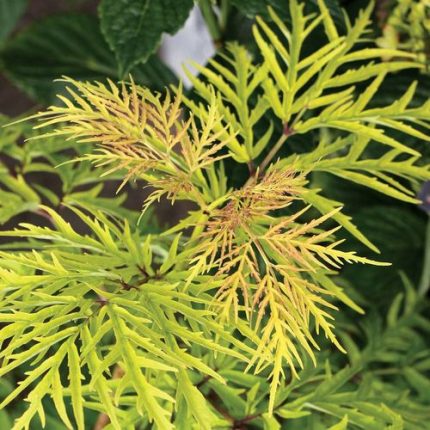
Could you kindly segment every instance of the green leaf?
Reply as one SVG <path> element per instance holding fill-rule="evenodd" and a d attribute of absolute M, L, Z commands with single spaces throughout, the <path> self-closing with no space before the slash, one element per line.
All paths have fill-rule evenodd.
<path fill-rule="evenodd" d="M 235 43 L 229 43 L 226 49 L 228 55 L 220 55 L 220 60 L 230 62 L 235 67 L 228 67 L 218 60 L 213 59 L 209 62 L 210 68 L 194 63 L 190 64 L 202 74 L 200 78 L 196 77 L 186 68 L 185 72 L 195 88 L 209 104 L 216 104 L 218 110 L 224 119 L 224 125 L 216 124 L 215 131 L 223 132 L 223 137 L 229 140 L 228 145 L 236 161 L 247 162 L 256 158 L 268 144 L 273 132 L 273 126 L 269 127 L 266 133 L 257 142 L 254 135 L 254 128 L 268 109 L 268 103 L 264 98 L 258 97 L 255 103 L 250 101 L 256 96 L 256 90 L 267 77 L 267 67 L 256 67 L 252 62 L 247 50 L 243 47 Z M 208 114 L 188 99 L 186 102 L 194 114 L 203 118 Z M 213 88 L 208 87 L 204 81 L 208 79 L 218 92 L 215 98 Z M 227 127 L 234 133 L 227 133 Z"/>
<path fill-rule="evenodd" d="M 127 74 L 134 65 L 141 61 L 145 62 L 158 46 L 163 33 L 173 34 L 183 26 L 194 3 L 193 0 L 103 0 L 100 5 L 99 10 L 102 31 L 111 48 L 115 52 L 119 67 L 120 76 Z"/>
<path fill-rule="evenodd" d="M 208 386 L 215 391 L 218 396 L 222 401 L 227 409 L 234 416 L 244 416 L 246 413 L 246 403 L 240 395 L 244 390 L 231 387 L 223 384 L 215 380 L 211 380 L 208 382 Z"/>
<path fill-rule="evenodd" d="M 1 410 L 0 413 L 0 428 L 5 429 L 10 429 L 13 427 L 12 420 L 8 413 L 4 410 Z"/>
<path fill-rule="evenodd" d="M 280 424 L 275 417 L 268 414 L 269 413 L 264 413 L 262 416 L 264 424 L 264 430 L 279 430 L 281 429 L 281 425 Z"/>
<path fill-rule="evenodd" d="M 345 417 L 338 423 L 330 427 L 328 430 L 347 430 L 348 421 L 348 417 L 346 414 Z"/>
<path fill-rule="evenodd" d="M 372 284 L 372 289 L 367 293 L 369 298 L 386 297 L 388 291 L 392 296 L 401 290 L 399 272 L 403 271 L 416 282 L 421 270 L 425 231 L 425 221 L 416 212 L 404 207 L 393 207 L 385 205 L 377 205 L 370 207 L 363 207 L 354 217 L 358 227 L 365 235 L 372 237 L 373 242 L 380 251 L 380 258 L 385 261 L 390 261 L 393 265 L 380 270 L 373 267 L 368 267 L 364 270 L 360 270 L 356 267 L 345 267 L 344 276 L 352 282 L 359 291 L 369 290 L 368 286 Z M 353 245 L 360 255 L 371 256 L 371 252 L 357 242 Z"/>
<path fill-rule="evenodd" d="M 175 265 L 177 256 L 178 248 L 179 241 L 181 237 L 181 234 L 177 234 L 172 242 L 168 255 L 166 259 L 163 263 L 160 268 L 160 273 L 163 274 L 167 272 Z"/>
<path fill-rule="evenodd" d="M 411 385 L 420 395 L 426 402 L 430 401 L 430 379 L 419 372 L 413 368 L 409 367 L 404 369 L 404 375 L 407 380 Z"/>
<path fill-rule="evenodd" d="M 127 197 L 127 193 L 123 193 L 115 197 L 101 197 L 100 194 L 104 188 L 102 183 L 100 183 L 93 188 L 83 191 L 77 191 L 64 196 L 63 203 L 72 206 L 93 210 L 94 212 L 99 211 L 129 219 L 133 222 L 137 222 L 138 214 L 123 207 L 123 204 Z"/>
<path fill-rule="evenodd" d="M 64 392 L 59 371 L 58 371 L 53 374 L 52 391 L 51 396 L 54 402 L 58 415 L 61 419 L 63 423 L 68 427 L 66 428 L 73 428 L 69 418 L 66 410 L 66 406 L 64 400 Z"/>
<path fill-rule="evenodd" d="M 96 390 L 105 412 L 109 416 L 112 425 L 115 430 L 121 429 L 118 419 L 118 410 L 114 404 L 111 394 L 111 391 L 108 385 L 107 380 L 103 377 L 99 377 L 96 382 L 95 380 L 94 387 Z M 101 361 L 99 356 L 98 351 L 92 349 L 88 355 L 88 367 L 91 374 L 95 374 L 97 369 L 101 366 Z M 90 332 L 88 328 L 84 326 L 81 336 L 84 342 L 85 343 L 89 343 L 91 338 Z"/>
<path fill-rule="evenodd" d="M 83 379 L 81 372 L 80 364 L 79 359 L 79 355 L 76 347 L 74 343 L 71 343 L 69 347 L 68 354 L 69 377 L 73 410 L 77 427 L 78 430 L 85 430 L 83 407 L 82 384 L 81 379 Z"/>
<path fill-rule="evenodd" d="M 304 200 L 309 203 L 313 205 L 320 213 L 324 214 L 329 212 L 342 205 L 340 203 L 334 200 L 329 199 L 319 194 L 320 190 L 316 189 L 308 191 L 304 196 Z M 374 244 L 368 240 L 352 222 L 350 217 L 339 210 L 338 212 L 333 215 L 333 219 L 337 222 L 343 227 L 358 240 L 374 251 L 378 253 L 378 248 Z"/>
<path fill-rule="evenodd" d="M 27 184 L 21 175 L 14 177 L 0 170 L 0 184 L 9 190 L 0 189 L 0 224 L 3 224 L 13 217 L 27 211 L 34 211 L 38 208 L 40 201 L 38 194 Z"/>
<path fill-rule="evenodd" d="M 50 104 L 58 93 L 64 93 L 64 83 L 54 80 L 66 75 L 79 80 L 103 80 L 107 78 L 118 80 L 117 66 L 115 59 L 103 37 L 98 27 L 98 22 L 96 18 L 88 15 L 75 15 L 50 17 L 35 23 L 7 42 L 1 54 L 1 58 L 6 74 L 14 83 L 31 97 L 43 103 Z M 144 85 L 160 89 L 175 79 L 173 73 L 154 55 L 143 65 L 136 66 L 131 72 L 135 81 Z"/>
<path fill-rule="evenodd" d="M 15 144 L 17 140 L 21 134 L 27 127 L 24 123 L 15 124 L 12 126 L 4 127 L 12 120 L 8 117 L 0 114 L 0 150 L 2 151 L 8 150 L 12 147 L 17 149 L 18 145 Z"/>
<path fill-rule="evenodd" d="M 13 390 L 14 388 L 11 382 L 4 378 L 0 378 L 0 398 L 3 398 L 10 394 Z"/>
<path fill-rule="evenodd" d="M 231 3 L 243 14 L 252 18 L 258 15 L 262 16 L 266 20 L 270 19 L 270 16 L 268 12 L 268 7 L 272 7 L 280 17 L 284 19 L 288 19 L 287 7 L 288 3 L 283 0 L 231 0 Z M 332 18 L 339 25 L 343 25 L 344 17 L 341 9 L 338 0 L 325 0 L 326 5 Z M 317 6 L 318 0 L 310 0 L 307 5 L 312 12 L 318 12 Z"/>
<path fill-rule="evenodd" d="M 277 409 L 275 413 L 281 417 L 288 420 L 301 418 L 310 415 L 310 411 L 296 410 L 290 410 L 287 408 L 279 408 L 281 409 Z"/>
<path fill-rule="evenodd" d="M 263 1 L 259 0 L 232 0 L 232 4 L 243 14 L 247 16 L 252 18 L 258 15 L 262 15 L 262 14 L 266 15 L 265 18 L 268 16 L 267 8 L 269 5 L 276 9 L 279 14 L 280 12 L 275 4 L 277 0 L 267 0 Z"/>
<path fill-rule="evenodd" d="M 7 38 L 7 37 L 14 28 L 17 22 L 21 16 L 24 12 L 27 5 L 27 0 L 0 0 L 0 43 Z"/>
<path fill-rule="evenodd" d="M 194 386 L 193 386 L 187 373 L 183 370 L 181 370 L 178 375 L 177 401 L 179 404 L 179 400 L 182 396 L 187 403 L 189 414 L 192 415 L 198 424 L 200 429 L 205 430 L 211 430 L 216 420 L 214 413 L 210 410 L 209 405 L 200 391 Z"/>
<path fill-rule="evenodd" d="M 114 313 L 117 308 L 109 309 L 109 314 L 112 321 L 115 334 L 121 354 L 124 365 L 125 377 L 130 378 L 138 396 L 136 406 L 139 413 L 146 412 L 150 420 L 154 422 L 160 428 L 169 430 L 174 428 L 169 419 L 169 411 L 165 410 L 155 398 L 160 397 L 165 400 L 171 398 L 168 394 L 161 391 L 149 383 L 139 364 L 137 350 L 133 348 L 126 335 L 127 329 L 125 322 Z"/>

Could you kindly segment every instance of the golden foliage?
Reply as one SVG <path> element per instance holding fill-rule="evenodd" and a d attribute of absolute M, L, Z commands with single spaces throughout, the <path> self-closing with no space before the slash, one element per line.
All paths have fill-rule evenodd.
<path fill-rule="evenodd" d="M 188 367 L 211 381 L 225 382 L 214 366 L 215 357 L 197 349 L 233 357 L 257 373 L 266 371 L 271 381 L 268 409 L 271 414 L 277 405 L 276 392 L 286 373 L 298 378 L 297 368 L 304 368 L 306 357 L 315 363 L 319 332 L 339 349 L 332 312 L 340 301 L 358 311 L 362 310 L 331 279 L 345 263 L 382 264 L 341 249 L 342 241 L 334 238 L 341 226 L 367 246 L 376 249 L 341 210 L 341 204 L 324 195 L 324 191 L 307 183 L 313 171 L 331 174 L 409 203 L 418 203 L 409 185 L 430 178 L 430 168 L 420 164 L 418 152 L 389 132 L 393 129 L 419 140 L 429 141 L 430 102 L 411 106 L 417 83 L 389 106 L 374 107 L 373 100 L 388 72 L 423 66 L 410 60 L 416 56 L 394 49 L 359 47 L 368 33 L 372 4 L 359 14 L 355 23 L 346 22 L 346 34 L 340 36 L 324 0 L 318 0 L 319 14 L 306 15 L 304 2 L 289 0 L 290 19 L 288 26 L 270 9 L 273 28 L 257 17 L 253 32 L 260 59 L 257 65 L 245 47 L 233 43 L 208 67 L 196 66 L 201 76 L 189 76 L 199 99 L 184 97 L 180 88 L 158 95 L 133 83 L 87 83 L 64 78 L 69 96 L 59 98 L 64 102 L 32 117 L 42 121 L 38 128 L 57 127 L 38 137 L 57 136 L 95 145 L 95 150 L 79 159 L 92 161 L 104 175 L 123 176 L 122 187 L 128 180 L 143 179 L 152 189 L 143 210 L 163 197 L 169 200 L 186 199 L 198 207 L 160 238 L 146 237 L 98 211 L 94 220 L 75 208 L 75 213 L 90 229 L 93 237 L 80 235 L 52 209 L 37 206 L 54 223 L 55 229 L 24 224 L 19 232 L 6 232 L 1 235 L 28 238 L 33 252 L 18 254 L 1 253 L 5 262 L 0 277 L 4 279 L 8 312 L 2 317 L 8 325 L 1 336 L 12 341 L 0 357 L 16 349 L 9 364 L 0 371 L 2 375 L 35 356 L 31 348 L 24 350 L 21 332 L 43 352 L 34 364 L 54 345 L 51 334 L 40 336 L 45 327 L 60 327 L 73 321 L 66 339 L 44 366 L 39 366 L 2 404 L 8 403 L 45 371 L 49 371 L 29 397 L 33 414 L 41 407 L 43 397 L 51 394 L 51 383 L 60 386 L 59 365 L 68 357 L 78 428 L 84 428 L 81 376 L 87 372 L 114 429 L 122 428 L 116 414 L 128 413 L 117 400 L 135 392 L 136 411 L 162 428 L 171 428 L 174 396 L 178 405 L 182 396 L 197 415 L 200 427 L 212 415 L 199 390 L 188 377 Z M 319 129 L 321 139 L 272 164 L 279 151 L 298 135 L 314 135 Z M 42 315 L 32 330 L 33 312 L 46 297 L 56 306 L 72 306 L 73 313 L 58 316 L 54 306 L 47 307 L 48 319 Z M 234 163 L 249 167 L 251 178 L 239 189 L 228 189 L 234 172 L 226 171 Z M 304 48 L 312 31 L 323 25 L 328 42 L 311 53 Z M 124 367 L 124 375 L 113 396 L 105 375 L 116 361 Z M 158 376 L 150 378 L 152 371 L 176 372 L 171 395 L 158 387 Z M 23 195 L 36 194 L 21 181 L 8 180 Z M 94 327 L 86 321 L 93 306 L 101 316 Z M 15 310 L 21 296 L 33 300 L 33 309 L 23 299 L 21 316 Z M 109 332 L 115 344 L 106 347 L 101 341 Z M 163 247 L 173 232 L 178 233 L 167 252 Z M 397 59 L 389 64 L 376 61 L 387 54 Z M 13 268 L 22 266 L 36 273 L 15 273 Z M 87 298 L 88 292 L 102 298 L 95 303 Z M 54 400 L 64 413 L 60 392 Z M 29 294 L 28 286 L 43 293 Z M 367 87 L 356 84 L 373 79 Z M 176 415 L 190 416 L 177 408 Z M 256 395 L 260 381 L 251 390 Z M 369 145 L 380 148 L 368 152 Z"/>
<path fill-rule="evenodd" d="M 173 200 L 177 198 L 190 198 L 190 193 L 198 203 L 205 204 L 200 190 L 207 185 L 202 171 L 228 155 L 219 153 L 229 140 L 229 129 L 224 126 L 218 127 L 221 122 L 221 118 L 214 103 L 205 120 L 200 120 L 198 124 L 192 115 L 186 119 L 181 107 L 181 88 L 173 99 L 168 91 L 165 95 L 154 94 L 148 89 L 137 86 L 132 80 L 127 84 L 123 82 L 119 87 L 108 79 L 108 87 L 100 83 L 79 82 L 69 78 L 64 78 L 65 82 L 72 84 L 74 88 L 66 88 L 72 99 L 59 96 L 66 106 L 51 106 L 48 111 L 37 114 L 36 118 L 43 119 L 43 123 L 37 127 L 60 125 L 58 129 L 42 136 L 55 135 L 67 136 L 81 143 L 94 143 L 98 145 L 99 150 L 84 157 L 99 166 L 110 166 L 105 175 L 120 170 L 125 172 L 122 186 L 132 178 L 143 178 L 150 181 L 158 190 L 149 197 L 148 204 L 164 195 Z"/>
<path fill-rule="evenodd" d="M 222 282 L 214 297 L 219 318 L 223 323 L 233 324 L 246 317 L 260 340 L 248 365 L 258 373 L 269 366 L 273 366 L 270 405 L 273 410 L 277 387 L 283 373 L 282 363 L 286 361 L 296 377 L 296 365 L 303 367 L 302 349 L 315 361 L 314 351 L 319 348 L 312 332 L 321 330 L 341 350 L 333 330 L 333 318 L 328 311 L 337 308 L 332 303 L 334 298 L 347 302 L 340 288 L 332 288 L 327 274 L 341 267 L 344 262 L 381 264 L 338 249 L 340 242 L 333 242 L 333 234 L 338 228 L 319 229 L 340 211 L 340 207 L 302 224 L 301 219 L 308 214 L 309 207 L 302 204 L 307 191 L 307 172 L 296 167 L 293 161 L 289 166 L 281 167 L 281 163 L 270 165 L 266 171 L 257 171 L 241 189 L 227 191 L 221 184 L 226 178 L 214 166 L 228 155 L 226 147 L 235 136 L 222 122 L 215 100 L 209 105 L 205 115 L 197 120 L 192 114 L 187 120 L 181 110 L 181 90 L 177 90 L 175 97 L 155 95 L 131 82 L 118 87 L 109 80 L 109 88 L 101 84 L 82 83 L 67 79 L 77 90 L 67 89 L 74 100 L 62 98 L 66 107 L 51 107 L 49 111 L 35 116 L 44 120 L 40 127 L 60 125 L 52 134 L 68 136 L 80 142 L 90 142 L 98 145 L 98 151 L 83 157 L 101 166 L 107 166 L 106 173 L 125 169 L 124 183 L 133 177 L 145 179 L 154 190 L 145 203 L 144 209 L 164 196 L 173 202 L 176 198 L 191 200 L 200 206 L 198 218 L 191 217 L 181 226 L 195 228 L 182 257 L 191 268 L 186 286 L 199 275 L 209 273 Z M 214 199 L 212 188 L 218 188 L 218 198 Z"/>
<path fill-rule="evenodd" d="M 339 208 L 302 225 L 299 220 L 310 207 L 306 207 L 289 216 L 273 216 L 273 211 L 278 211 L 302 199 L 306 182 L 304 174 L 298 173 L 294 168 L 279 170 L 275 166 L 259 180 L 255 179 L 242 188 L 231 193 L 225 205 L 213 212 L 205 224 L 204 230 L 195 243 L 195 255 L 191 262 L 192 272 L 191 277 L 203 272 L 210 272 L 223 279 L 223 283 L 216 293 L 215 301 L 223 304 L 221 309 L 217 306 L 220 319 L 224 321 L 236 321 L 244 316 L 252 323 L 254 329 L 260 336 L 260 343 L 248 367 L 255 365 L 256 373 L 274 363 L 272 374 L 272 390 L 270 409 L 274 406 L 274 396 L 282 373 L 282 364 L 284 360 L 289 364 L 293 375 L 297 376 L 296 363 L 303 367 L 300 349 L 301 346 L 315 362 L 313 349 L 319 349 L 310 327 L 315 326 L 317 334 L 320 328 L 324 333 L 338 348 L 342 349 L 333 332 L 333 317 L 328 313 L 328 309 L 337 309 L 329 299 L 337 294 L 321 286 L 320 282 L 327 272 L 337 269 L 345 262 L 381 264 L 358 256 L 353 252 L 343 252 L 336 247 L 343 241 L 333 242 L 332 235 L 340 227 L 319 230 L 320 225 L 329 220 Z"/>

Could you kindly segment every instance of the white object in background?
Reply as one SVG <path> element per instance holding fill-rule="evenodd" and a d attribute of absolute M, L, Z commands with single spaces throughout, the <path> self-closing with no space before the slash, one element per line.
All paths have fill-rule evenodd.
<path fill-rule="evenodd" d="M 183 82 L 185 88 L 191 88 L 191 83 L 184 73 L 182 66 L 192 60 L 203 65 L 215 54 L 215 48 L 199 8 L 195 5 L 183 28 L 181 29 L 173 36 L 165 35 L 160 48 L 159 55 L 163 60 L 175 73 Z M 191 71 L 195 72 L 194 68 L 190 67 Z"/>

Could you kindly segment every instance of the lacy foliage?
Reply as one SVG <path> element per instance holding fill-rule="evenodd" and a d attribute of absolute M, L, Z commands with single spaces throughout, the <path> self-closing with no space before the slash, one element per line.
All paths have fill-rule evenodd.
<path fill-rule="evenodd" d="M 303 417 L 312 406 L 342 420 L 335 428 L 345 428 L 349 419 L 363 428 L 377 428 L 380 423 L 396 425 L 404 418 L 387 407 L 380 415 L 360 401 L 357 393 L 346 394 L 342 406 L 331 405 L 331 367 L 321 370 L 318 349 L 327 343 L 319 333 L 341 350 L 355 351 L 346 333 L 337 339 L 333 313 L 342 303 L 363 312 L 334 280 L 344 263 L 385 264 L 358 256 L 335 237 L 342 227 L 372 249 L 377 250 L 343 212 L 341 204 L 326 197 L 323 190 L 312 187 L 313 173 L 323 171 L 407 202 L 416 203 L 411 185 L 430 177 L 429 168 L 419 163 L 420 154 L 391 131 L 428 141 L 430 102 L 410 107 L 416 84 L 390 106 L 374 107 L 371 102 L 387 73 L 421 66 L 412 54 L 392 49 L 361 47 L 367 32 L 372 6 L 361 12 L 355 24 L 347 22 L 348 34 L 340 36 L 323 1 L 318 1 L 321 14 L 307 17 L 303 5 L 291 0 L 290 5 L 291 24 L 287 25 L 271 10 L 272 26 L 258 18 L 253 32 L 262 60 L 256 64 L 244 47 L 234 44 L 208 68 L 199 66 L 200 78 L 190 76 L 199 100 L 183 97 L 181 87 L 161 95 L 130 83 L 82 83 L 67 78 L 69 97 L 60 97 L 64 103 L 34 116 L 48 131 L 36 139 L 68 139 L 87 150 L 76 159 L 77 165 L 92 163 L 99 178 L 121 178 L 121 187 L 131 180 L 145 180 L 152 189 L 143 209 L 164 197 L 171 201 L 188 200 L 196 205 L 181 222 L 154 238 L 118 218 L 118 213 L 100 203 L 96 208 L 75 200 L 61 201 L 84 223 L 91 234 L 80 234 L 55 210 L 44 205 L 21 184 L 22 193 L 53 226 L 48 228 L 24 223 L 17 230 L 0 233 L 4 237 L 25 238 L 1 253 L 0 274 L 2 301 L 0 340 L 4 342 L 2 376 L 26 362 L 30 369 L 20 385 L 2 402 L 2 408 L 30 386 L 29 407 L 16 423 L 14 429 L 28 428 L 35 413 L 44 419 L 43 398 L 51 395 L 59 416 L 67 427 L 84 429 L 84 407 L 108 414 L 113 429 L 129 428 L 139 421 L 155 423 L 159 429 L 184 428 L 191 418 L 202 429 L 236 425 L 206 402 L 199 387 L 209 384 L 221 399 L 237 397 L 237 392 L 224 384 L 232 379 L 250 389 L 254 399 L 263 387 L 269 394 L 263 409 L 253 417 L 274 424 L 273 413 L 285 418 Z M 310 136 L 317 131 L 322 133 L 314 149 L 274 161 L 280 149 L 298 134 Z M 224 159 L 250 167 L 250 179 L 237 189 L 230 188 Z M 319 25 L 324 27 L 328 42 L 307 56 L 301 54 L 304 42 Z M 358 374 L 359 358 L 351 368 L 337 369 L 333 379 L 344 384 Z M 297 378 L 309 379 L 317 371 L 318 389 L 304 395 Z M 11 190 L 20 180 L 1 177 L 2 183 Z M 74 424 L 70 420 L 64 399 L 70 397 Z M 388 64 L 377 61 L 388 54 L 399 59 Z M 284 402 L 297 388 L 301 393 L 289 404 Z M 59 376 L 62 368 L 68 368 L 68 383 Z M 355 85 L 372 80 L 360 93 Z M 371 415 L 376 421 L 361 420 L 361 413 Z M 110 379 L 118 367 L 122 377 Z M 370 146 L 378 148 L 376 157 L 368 150 Z M 308 359 L 317 367 L 309 371 Z M 241 396 L 231 408 L 241 406 Z"/>

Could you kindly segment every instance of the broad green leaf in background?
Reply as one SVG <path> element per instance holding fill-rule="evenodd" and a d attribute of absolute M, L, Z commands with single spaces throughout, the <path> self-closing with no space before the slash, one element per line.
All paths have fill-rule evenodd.
<path fill-rule="evenodd" d="M 249 17 L 254 17 L 257 15 L 261 15 L 263 14 L 268 16 L 267 9 L 269 5 L 274 9 L 280 14 L 284 17 L 288 9 L 287 7 L 281 7 L 281 1 L 277 0 L 232 0 L 232 4 L 239 10 L 244 14 Z"/>
<path fill-rule="evenodd" d="M 19 87 L 34 99 L 43 103 L 51 103 L 57 94 L 63 91 L 64 83 L 53 81 L 65 75 L 81 80 L 103 80 L 107 78 L 118 79 L 116 61 L 99 29 L 97 18 L 88 15 L 77 14 L 73 15 L 61 15 L 45 19 L 34 24 L 6 43 L 1 55 L 5 74 Z M 131 71 L 136 82 L 159 90 L 175 79 L 173 73 L 155 56 L 151 56 L 145 65 L 138 65 Z"/>
<path fill-rule="evenodd" d="M 14 28 L 17 22 L 24 12 L 27 4 L 27 0 L 0 0 L 0 43 L 7 38 L 7 37 Z"/>
<path fill-rule="evenodd" d="M 343 275 L 353 283 L 360 292 L 366 292 L 367 297 L 380 300 L 384 297 L 391 296 L 399 291 L 399 272 L 404 272 L 416 283 L 421 270 L 425 231 L 425 217 L 420 217 L 418 211 L 414 211 L 407 207 L 399 207 L 383 205 L 374 205 L 376 206 L 365 207 L 352 215 L 359 229 L 366 235 L 372 238 L 373 243 L 381 250 L 381 259 L 392 262 L 392 266 L 379 270 L 371 267 L 364 271 L 351 266 L 344 268 Z M 355 247 L 361 255 L 373 255 L 370 251 L 360 244 L 356 242 Z"/>
<path fill-rule="evenodd" d="M 266 19 L 270 19 L 268 11 L 268 6 L 272 7 L 281 18 L 286 19 L 289 13 L 288 3 L 284 0 L 231 0 L 232 4 L 243 14 L 252 18 L 258 15 L 263 17 Z M 344 18 L 342 10 L 339 4 L 338 0 L 326 0 L 325 3 L 332 17 L 337 24 L 343 25 Z M 307 4 L 310 10 L 315 11 L 318 0 L 310 0 Z"/>
<path fill-rule="evenodd" d="M 194 3 L 193 0 L 103 0 L 100 5 L 99 12 L 103 34 L 116 55 L 119 66 L 119 72 L 121 76 L 127 74 L 134 65 L 141 61 L 145 62 L 156 49 L 161 39 L 163 33 L 173 34 L 183 26 Z"/>

